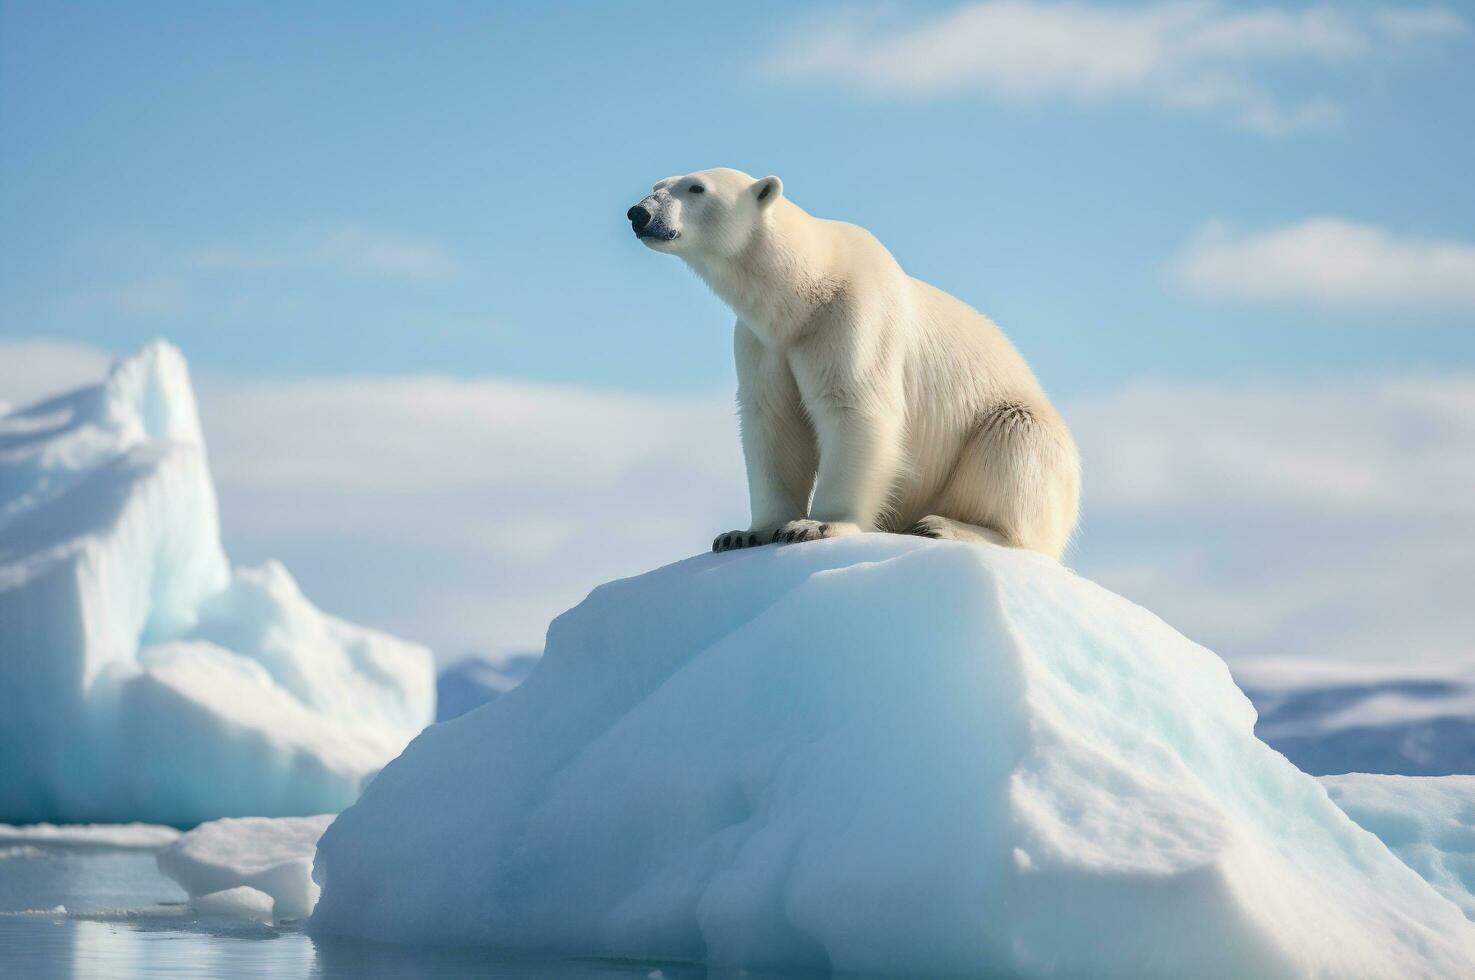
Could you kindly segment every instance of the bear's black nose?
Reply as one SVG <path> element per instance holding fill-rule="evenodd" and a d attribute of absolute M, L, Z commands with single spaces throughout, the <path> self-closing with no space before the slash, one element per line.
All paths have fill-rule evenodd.
<path fill-rule="evenodd" d="M 630 208 L 627 212 L 627 217 L 630 221 L 635 233 L 639 234 L 649 225 L 653 218 L 652 212 L 642 205 L 637 205 Z"/>

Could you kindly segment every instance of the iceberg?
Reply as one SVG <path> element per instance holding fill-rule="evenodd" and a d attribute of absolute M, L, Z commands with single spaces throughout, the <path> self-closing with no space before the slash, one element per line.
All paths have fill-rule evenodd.
<path fill-rule="evenodd" d="M 495 659 L 473 656 L 460 661 L 442 670 L 437 679 L 437 721 L 442 722 L 458 717 L 508 691 L 520 684 L 536 664 L 540 654 L 517 654 Z"/>
<path fill-rule="evenodd" d="M 704 962 L 722 968 L 795 968 L 929 976 L 1210 977 L 1422 977 L 1475 975 L 1475 928 L 1454 904 L 1342 812 L 1319 783 L 1254 736 L 1255 712 L 1221 660 L 1140 608 L 1036 554 L 987 546 L 867 535 L 699 557 L 602 587 L 550 625 L 545 656 L 522 684 L 480 708 L 421 733 L 323 834 L 313 872 L 323 891 L 308 928 L 313 935 L 528 948 L 607 956 Z"/>
<path fill-rule="evenodd" d="M 311 875 L 314 853 L 319 839 L 334 817 L 330 814 L 310 817 L 224 819 L 203 824 L 181 836 L 156 854 L 159 870 L 183 887 L 199 911 L 261 919 L 264 910 L 266 922 L 305 918 L 312 910 L 320 892 Z"/>
<path fill-rule="evenodd" d="M 334 811 L 354 801 L 362 784 L 434 717 L 434 673 L 428 649 L 319 612 L 279 563 L 232 570 L 221 545 L 216 500 L 195 400 L 184 359 L 174 347 L 157 341 L 114 367 L 105 381 L 0 417 L 0 819 L 11 823 L 144 821 L 182 826 L 229 815 L 299 815 Z"/>

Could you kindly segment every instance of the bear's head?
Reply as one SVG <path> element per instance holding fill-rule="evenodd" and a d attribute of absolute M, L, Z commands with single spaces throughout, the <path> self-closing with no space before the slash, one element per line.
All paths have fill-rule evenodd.
<path fill-rule="evenodd" d="M 652 192 L 626 212 L 636 236 L 650 248 L 688 258 L 719 258 L 739 254 L 762 224 L 766 212 L 782 197 L 782 182 L 776 175 L 757 179 L 734 169 L 718 168 L 665 178 L 654 185 Z"/>

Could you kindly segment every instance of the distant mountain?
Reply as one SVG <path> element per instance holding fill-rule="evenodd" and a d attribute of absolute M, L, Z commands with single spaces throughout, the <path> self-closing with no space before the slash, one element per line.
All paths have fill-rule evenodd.
<path fill-rule="evenodd" d="M 1260 713 L 1256 733 L 1304 771 L 1316 775 L 1356 772 L 1411 775 L 1475 774 L 1475 677 L 1463 669 L 1409 671 L 1409 676 L 1361 673 L 1355 668 L 1323 665 L 1299 665 L 1289 661 L 1273 665 L 1258 665 L 1236 670 L 1236 677 Z"/>
<path fill-rule="evenodd" d="M 437 679 L 437 703 L 436 722 L 443 722 L 462 715 L 512 689 L 522 682 L 541 658 L 541 653 L 524 653 L 495 659 L 473 656 L 452 665 L 441 672 Z"/>

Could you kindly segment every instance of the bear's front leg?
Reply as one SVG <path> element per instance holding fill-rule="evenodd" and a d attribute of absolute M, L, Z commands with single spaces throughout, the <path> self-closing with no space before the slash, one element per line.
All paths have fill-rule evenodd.
<path fill-rule="evenodd" d="M 843 347 L 818 346 L 797 351 L 795 375 L 814 426 L 820 452 L 813 498 L 805 518 L 790 521 L 778 529 L 775 540 L 785 544 L 877 530 L 877 520 L 885 507 L 901 467 L 902 422 L 905 416 L 898 372 L 884 363 L 869 364 L 866 371 L 855 370 L 846 358 L 854 353 Z"/>
<path fill-rule="evenodd" d="M 782 355 L 766 349 L 740 320 L 736 325 L 735 342 L 741 439 L 748 478 L 752 523 L 749 529 L 718 534 L 712 545 L 715 552 L 768 545 L 775 540 L 775 532 L 804 514 L 817 469 L 818 448 L 803 409 L 797 385 Z"/>
<path fill-rule="evenodd" d="M 848 411 L 816 412 L 820 451 L 820 460 L 814 497 L 808 518 L 789 521 L 778 529 L 773 540 L 785 544 L 850 535 L 876 529 L 876 522 L 897 472 L 900 441 L 899 425 L 889 416 L 869 417 Z"/>

